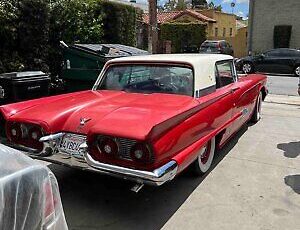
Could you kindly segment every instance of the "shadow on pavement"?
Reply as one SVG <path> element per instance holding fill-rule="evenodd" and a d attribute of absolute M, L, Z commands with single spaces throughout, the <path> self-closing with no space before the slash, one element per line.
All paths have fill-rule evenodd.
<path fill-rule="evenodd" d="M 159 187 L 145 187 L 137 194 L 130 191 L 129 188 L 133 185 L 132 183 L 105 176 L 99 174 L 71 169 L 56 165 L 50 165 L 49 167 L 55 174 L 59 182 L 62 199 L 66 217 L 70 229 L 78 230 L 93 229 L 160 229 L 172 216 L 180 207 L 191 194 L 202 182 L 210 172 L 202 177 L 193 177 L 186 172 L 176 178 L 171 182 Z M 237 134 L 222 150 L 219 150 L 215 158 L 213 166 L 210 171 L 214 169 L 223 158 L 228 154 L 248 128 L 246 125 Z"/>
<path fill-rule="evenodd" d="M 284 156 L 290 158 L 295 158 L 299 156 L 300 154 L 300 142 L 291 142 L 289 143 L 282 143 L 277 145 L 277 148 L 284 151 Z"/>
<path fill-rule="evenodd" d="M 300 194 L 300 175 L 288 175 L 290 176 L 286 176 L 284 179 L 286 185 L 292 188 L 295 193 Z"/>

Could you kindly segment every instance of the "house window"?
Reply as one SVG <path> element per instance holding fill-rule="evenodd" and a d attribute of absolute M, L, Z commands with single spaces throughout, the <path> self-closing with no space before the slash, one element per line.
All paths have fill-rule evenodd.
<path fill-rule="evenodd" d="M 233 35 L 233 30 L 234 29 L 230 28 L 230 37 L 234 36 Z"/>
<path fill-rule="evenodd" d="M 226 35 L 226 28 L 223 28 L 223 37 L 227 36 Z"/>
<path fill-rule="evenodd" d="M 218 37 L 218 28 L 215 28 L 215 37 Z"/>

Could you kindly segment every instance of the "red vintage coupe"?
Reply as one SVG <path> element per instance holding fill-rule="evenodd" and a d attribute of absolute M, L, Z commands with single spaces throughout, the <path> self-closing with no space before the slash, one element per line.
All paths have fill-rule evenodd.
<path fill-rule="evenodd" d="M 170 55 L 154 55 L 120 58 L 108 62 L 103 69 L 92 90 L 50 97 L 12 104 L 0 107 L 0 125 L 4 129 L 8 140 L 7 144 L 24 151 L 32 157 L 50 162 L 111 175 L 135 181 L 139 184 L 161 185 L 166 182 L 171 180 L 190 165 L 199 176 L 208 171 L 212 163 L 216 147 L 221 147 L 239 130 L 241 126 L 250 120 L 257 122 L 261 115 L 261 104 L 267 93 L 265 76 L 257 75 L 237 76 L 232 56 L 212 54 L 172 54 Z"/>

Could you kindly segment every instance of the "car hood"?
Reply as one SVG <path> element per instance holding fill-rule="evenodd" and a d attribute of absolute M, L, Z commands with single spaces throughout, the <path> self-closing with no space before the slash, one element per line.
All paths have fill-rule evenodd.
<path fill-rule="evenodd" d="M 153 127 L 177 115 L 185 112 L 198 105 L 198 101 L 193 98 L 188 96 L 165 94 L 150 94 L 128 93 L 121 91 L 104 91 L 87 91 L 58 97 L 35 100 L 31 105 L 27 102 L 27 108 L 15 106 L 20 110 L 9 117 L 9 120 L 15 120 L 19 121 L 44 124 L 47 128 L 49 133 L 64 132 L 80 133 L 85 135 L 89 132 L 137 139 L 144 140 Z M 81 120 L 85 120 L 84 125 L 79 124 Z M 10 111 L 14 108 L 11 104 Z"/>

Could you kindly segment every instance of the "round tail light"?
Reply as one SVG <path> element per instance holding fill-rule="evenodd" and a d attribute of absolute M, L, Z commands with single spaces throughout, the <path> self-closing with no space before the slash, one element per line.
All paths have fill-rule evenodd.
<path fill-rule="evenodd" d="M 28 135 L 28 137 L 32 140 L 36 141 L 40 141 L 39 140 L 43 135 L 41 129 L 37 127 L 33 127 L 29 130 Z"/>
<path fill-rule="evenodd" d="M 131 152 L 131 158 L 136 161 L 146 163 L 151 161 L 151 151 L 148 145 L 143 143 L 138 143 L 132 147 Z"/>
<path fill-rule="evenodd" d="M 119 147 L 116 141 L 111 138 L 102 138 L 98 140 L 98 147 L 101 152 L 101 153 L 109 155 L 114 155 L 118 153 L 119 151 Z"/>
<path fill-rule="evenodd" d="M 30 128 L 28 132 L 28 143 L 29 147 L 31 147 L 40 151 L 42 151 L 44 146 L 44 144 L 38 140 L 43 136 L 42 130 L 39 127 L 35 126 L 34 126 Z"/>
<path fill-rule="evenodd" d="M 8 132 L 9 130 L 9 136 L 11 139 L 11 140 L 15 142 L 20 140 L 22 137 L 22 130 L 20 124 L 14 123 L 16 124 L 12 124 L 9 129 Z"/>

